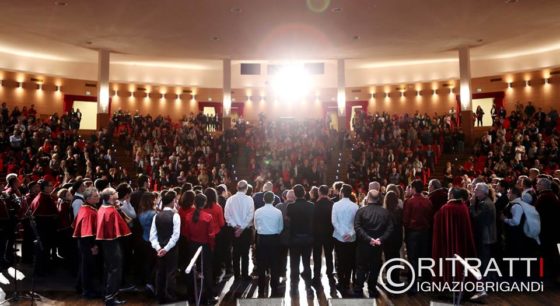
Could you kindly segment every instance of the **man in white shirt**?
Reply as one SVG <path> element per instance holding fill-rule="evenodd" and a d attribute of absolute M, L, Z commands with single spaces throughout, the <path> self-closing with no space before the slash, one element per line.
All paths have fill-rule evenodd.
<path fill-rule="evenodd" d="M 251 233 L 251 226 L 253 221 L 254 207 L 254 203 L 251 197 L 246 195 L 248 184 L 246 180 L 240 180 L 237 185 L 237 193 L 226 200 L 224 216 L 227 225 L 232 228 L 233 236 L 232 240 L 233 250 L 233 262 L 234 278 L 249 281 L 250 279 L 248 274 L 249 252 Z"/>
<path fill-rule="evenodd" d="M 156 279 L 156 290 L 160 304 L 176 302 L 175 292 L 176 293 L 176 274 L 178 262 L 178 249 L 176 245 L 180 235 L 180 228 L 181 222 L 179 214 L 173 208 L 176 203 L 176 192 L 171 190 L 166 193 L 162 199 L 163 210 L 154 217 L 150 232 L 150 243 L 157 253 L 158 261 Z"/>
<path fill-rule="evenodd" d="M 259 297 L 267 298 L 265 291 L 268 286 L 266 279 L 266 272 L 270 270 L 270 282 L 272 290 L 272 296 L 278 296 L 279 272 L 279 266 L 278 264 L 280 244 L 280 234 L 283 229 L 283 216 L 281 211 L 273 206 L 275 198 L 274 192 L 266 191 L 263 197 L 265 205 L 255 211 L 254 222 L 257 235 L 257 241 L 256 258 L 257 260 Z"/>
<path fill-rule="evenodd" d="M 331 220 L 334 228 L 333 236 L 335 240 L 336 269 L 338 278 L 338 288 L 343 296 L 350 296 L 353 294 L 350 289 L 350 281 L 353 269 L 355 271 L 355 262 L 356 234 L 354 228 L 354 218 L 359 206 L 350 200 L 352 192 L 352 188 L 349 184 L 344 184 L 341 189 L 340 194 L 342 198 L 333 205 Z"/>

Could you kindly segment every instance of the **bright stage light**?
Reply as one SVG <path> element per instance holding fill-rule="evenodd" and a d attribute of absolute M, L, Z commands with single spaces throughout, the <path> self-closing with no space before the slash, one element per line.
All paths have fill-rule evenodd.
<path fill-rule="evenodd" d="M 303 64 L 291 64 L 280 68 L 271 81 L 271 85 L 275 95 L 283 99 L 293 101 L 299 100 L 307 95 L 311 88 L 310 75 L 303 66 Z"/>

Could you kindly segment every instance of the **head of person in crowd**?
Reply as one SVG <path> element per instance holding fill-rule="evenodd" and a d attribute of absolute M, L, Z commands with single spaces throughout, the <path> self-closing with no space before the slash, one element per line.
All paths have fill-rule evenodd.
<path fill-rule="evenodd" d="M 218 196 L 220 196 L 226 198 L 227 198 L 227 186 L 225 184 L 221 184 L 216 187 L 216 192 L 217 190 Z"/>
<path fill-rule="evenodd" d="M 138 187 L 141 188 L 148 189 L 149 187 L 149 177 L 147 175 L 141 174 L 138 178 Z"/>
<path fill-rule="evenodd" d="M 383 207 L 389 211 L 392 212 L 396 211 L 399 207 L 399 198 L 397 194 L 393 191 L 388 191 L 385 196 L 384 199 Z M 369 198 L 369 194 L 368 192 L 368 196 Z"/>
<path fill-rule="evenodd" d="M 116 190 L 118 194 L 118 198 L 121 202 L 124 201 L 128 201 L 130 198 L 131 193 L 132 195 L 132 190 L 131 186 L 127 183 L 122 183 L 117 186 Z"/>
<path fill-rule="evenodd" d="M 273 183 L 270 181 L 268 181 L 264 183 L 262 188 L 262 192 L 272 191 L 273 189 Z"/>
<path fill-rule="evenodd" d="M 297 199 L 305 199 L 306 193 L 304 186 L 300 184 L 296 184 L 293 188 L 294 194 L 296 198 Z"/>
<path fill-rule="evenodd" d="M 19 188 L 20 184 L 20 182 L 16 173 L 11 173 L 6 176 L 6 186 L 10 188 L 15 189 Z"/>
<path fill-rule="evenodd" d="M 89 187 L 85 189 L 84 188 L 83 195 L 85 203 L 86 204 L 96 208 L 98 205 L 100 201 L 100 196 L 98 190 L 94 187 Z"/>
<path fill-rule="evenodd" d="M 487 184 L 485 183 L 477 183 L 474 189 L 474 194 L 477 199 L 477 200 L 481 201 L 484 200 L 489 197 L 489 188 Z"/>
<path fill-rule="evenodd" d="M 441 182 L 437 179 L 431 179 L 428 184 L 428 192 L 430 192 L 430 193 L 434 191 L 442 188 L 442 186 Z"/>
<path fill-rule="evenodd" d="M 282 191 L 281 198 L 282 198 L 282 202 L 287 202 L 287 196 L 289 189 L 284 189 L 286 190 Z"/>
<path fill-rule="evenodd" d="M 507 193 L 509 201 L 513 201 L 516 199 L 521 198 L 522 192 L 522 190 L 516 186 L 512 186 L 508 189 L 508 193 Z"/>
<path fill-rule="evenodd" d="M 218 201 L 218 197 L 216 189 L 212 188 L 213 187 L 209 187 L 205 189 L 204 193 L 207 198 L 207 208 L 211 209 Z"/>
<path fill-rule="evenodd" d="M 118 200 L 118 194 L 114 188 L 108 187 L 103 190 L 100 194 L 101 203 L 104 205 L 116 205 L 116 204 Z"/>
<path fill-rule="evenodd" d="M 273 204 L 274 200 L 274 193 L 270 191 L 266 191 L 263 197 L 265 204 Z"/>
<path fill-rule="evenodd" d="M 78 179 L 73 183 L 72 188 L 71 187 L 73 193 L 76 193 L 83 194 L 84 191 L 86 187 L 83 180 L 82 179 Z"/>
<path fill-rule="evenodd" d="M 49 181 L 44 179 L 40 179 L 38 182 L 38 183 L 40 187 L 40 191 L 45 194 L 49 195 L 52 193 L 53 189 L 53 184 Z"/>
<path fill-rule="evenodd" d="M 319 196 L 319 188 L 316 186 L 312 186 L 309 191 L 309 197 L 310 201 L 315 202 L 318 200 Z"/>
<path fill-rule="evenodd" d="M 248 184 L 247 187 L 246 195 L 251 196 L 253 195 L 253 186 L 250 184 Z"/>
<path fill-rule="evenodd" d="M 321 185 L 320 187 L 319 185 L 318 191 L 319 199 L 326 198 L 328 198 L 329 191 L 329 187 L 326 185 Z"/>
<path fill-rule="evenodd" d="M 348 184 L 343 184 L 340 190 L 341 198 L 351 198 L 353 189 L 352 190 L 352 186 Z"/>
<path fill-rule="evenodd" d="M 501 194 L 502 195 L 506 195 L 509 187 L 509 183 L 505 180 L 503 179 L 499 179 L 496 185 L 497 192 Z"/>
<path fill-rule="evenodd" d="M 175 191 L 173 190 L 169 190 L 162 198 L 162 205 L 163 207 L 174 208 L 175 204 L 176 197 L 177 195 Z"/>
<path fill-rule="evenodd" d="M 194 206 L 194 200 L 196 195 L 194 191 L 192 190 L 187 190 L 187 191 L 183 193 L 180 199 L 179 206 L 182 209 L 186 210 Z"/>
<path fill-rule="evenodd" d="M 536 168 L 530 168 L 529 171 L 529 177 L 532 181 L 536 181 L 536 180 L 540 173 L 540 170 Z"/>
<path fill-rule="evenodd" d="M 110 184 L 108 180 L 103 178 L 98 178 L 100 179 L 95 180 L 94 185 L 98 190 L 102 190 L 101 194 L 104 190 L 108 188 L 110 188 Z"/>
<path fill-rule="evenodd" d="M 339 196 L 340 195 L 340 191 L 344 183 L 341 181 L 337 181 L 333 183 L 333 191 L 335 196 Z"/>
<path fill-rule="evenodd" d="M 380 193 L 379 191 L 375 189 L 372 189 L 368 191 L 366 198 L 366 204 L 369 205 L 379 205 L 383 203 L 380 203 Z"/>
<path fill-rule="evenodd" d="M 189 190 L 193 190 L 193 186 L 192 183 L 187 182 L 183 184 L 181 188 L 182 188 L 182 192 L 180 193 L 183 193 Z"/>
<path fill-rule="evenodd" d="M 32 197 L 37 195 L 40 191 L 40 187 L 37 181 L 32 181 L 26 186 L 28 187 L 28 191 L 29 193 Z"/>
<path fill-rule="evenodd" d="M 552 182 L 550 179 L 546 178 L 539 178 L 537 181 L 536 188 L 537 192 L 541 193 L 540 192 L 552 190 Z"/>
<path fill-rule="evenodd" d="M 368 187 L 368 191 L 373 190 L 381 191 L 381 185 L 380 183 L 376 181 L 373 181 L 369 183 Z"/>
<path fill-rule="evenodd" d="M 207 199 L 205 195 L 201 193 L 200 193 L 196 195 L 194 200 L 195 204 L 195 210 L 192 217 L 192 221 L 195 223 L 199 222 L 199 218 L 201 210 L 205 208 L 207 204 Z"/>
<path fill-rule="evenodd" d="M 144 192 L 142 195 L 140 200 L 138 213 L 139 215 L 147 211 L 154 210 L 156 206 L 156 201 L 158 197 L 156 193 L 150 192 Z"/>
<path fill-rule="evenodd" d="M 422 194 L 424 186 L 423 182 L 420 180 L 414 180 L 411 184 L 411 188 L 413 193 L 418 195 Z"/>
<path fill-rule="evenodd" d="M 248 185 L 247 181 L 245 180 L 240 180 L 237 184 L 237 192 L 243 193 L 245 194 L 247 193 Z"/>
<path fill-rule="evenodd" d="M 291 203 L 295 202 L 296 198 L 296 197 L 295 193 L 293 189 L 289 189 L 288 191 L 287 189 L 286 197 L 286 201 L 290 203 Z"/>

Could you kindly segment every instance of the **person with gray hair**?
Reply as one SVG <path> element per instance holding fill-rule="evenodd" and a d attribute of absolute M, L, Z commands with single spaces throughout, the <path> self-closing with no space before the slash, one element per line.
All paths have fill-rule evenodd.
<path fill-rule="evenodd" d="M 536 199 L 534 205 L 540 216 L 541 226 L 540 238 L 541 242 L 541 252 L 542 252 L 545 264 L 548 263 L 549 268 L 545 270 L 545 277 L 553 279 L 560 274 L 560 264 L 558 258 L 558 251 L 556 246 L 560 241 L 560 222 L 558 222 L 558 216 L 560 216 L 560 201 L 557 195 L 552 190 L 552 181 L 547 178 L 539 178 L 536 185 L 537 193 Z"/>
<path fill-rule="evenodd" d="M 240 180 L 237 184 L 237 193 L 227 199 L 224 214 L 226 223 L 230 227 L 233 234 L 232 242 L 233 248 L 233 268 L 234 276 L 238 281 L 240 278 L 247 281 L 251 279 L 248 272 L 249 266 L 249 252 L 252 229 L 254 210 L 254 202 L 252 198 L 247 195 L 248 184 L 246 180 Z"/>
<path fill-rule="evenodd" d="M 254 207 L 255 211 L 259 208 L 263 207 L 265 203 L 264 202 L 264 194 L 267 192 L 272 192 L 273 190 L 273 184 L 270 180 L 264 183 L 264 184 L 261 192 L 258 192 L 253 195 Z M 280 203 L 280 199 L 281 198 L 276 195 L 274 195 L 274 200 L 273 205 L 275 206 Z"/>
<path fill-rule="evenodd" d="M 442 186 L 441 182 L 437 179 L 431 179 L 428 184 L 428 197 L 432 203 L 432 206 L 434 210 L 434 213 L 438 211 L 441 207 L 447 203 L 448 193 L 446 189 L 441 187 Z"/>
<path fill-rule="evenodd" d="M 478 256 L 481 261 L 482 269 L 486 269 L 489 262 L 492 257 L 493 247 L 497 240 L 496 212 L 494 203 L 489 196 L 489 188 L 487 184 L 478 182 L 474 188 L 474 195 L 471 199 L 470 212 L 472 223 L 475 242 Z M 486 295 L 485 291 L 478 293 L 479 298 Z"/>

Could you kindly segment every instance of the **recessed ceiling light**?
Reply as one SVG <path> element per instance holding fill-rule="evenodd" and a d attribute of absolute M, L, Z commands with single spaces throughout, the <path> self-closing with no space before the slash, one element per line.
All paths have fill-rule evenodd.
<path fill-rule="evenodd" d="M 213 36 L 212 39 L 214 41 L 218 41 L 221 39 L 217 36 Z"/>
<path fill-rule="evenodd" d="M 484 41 L 483 39 L 477 39 L 477 42 L 480 43 Z"/>
<path fill-rule="evenodd" d="M 342 8 L 338 7 L 335 7 L 330 10 L 335 13 L 339 13 L 342 12 Z"/>
<path fill-rule="evenodd" d="M 232 7 L 230 10 L 231 13 L 236 14 L 240 14 L 242 11 L 242 9 L 237 7 Z"/>
<path fill-rule="evenodd" d="M 358 35 L 354 35 L 353 38 L 355 40 L 359 40 L 360 38 L 360 36 Z"/>
<path fill-rule="evenodd" d="M 94 43 L 91 41 L 86 41 L 85 44 L 87 45 L 91 45 Z"/>
<path fill-rule="evenodd" d="M 511 4 L 516 3 L 520 0 L 505 0 L 506 5 L 507 4 Z"/>
<path fill-rule="evenodd" d="M 56 1 L 53 3 L 57 6 L 67 6 L 68 4 L 67 2 L 63 1 Z"/>

